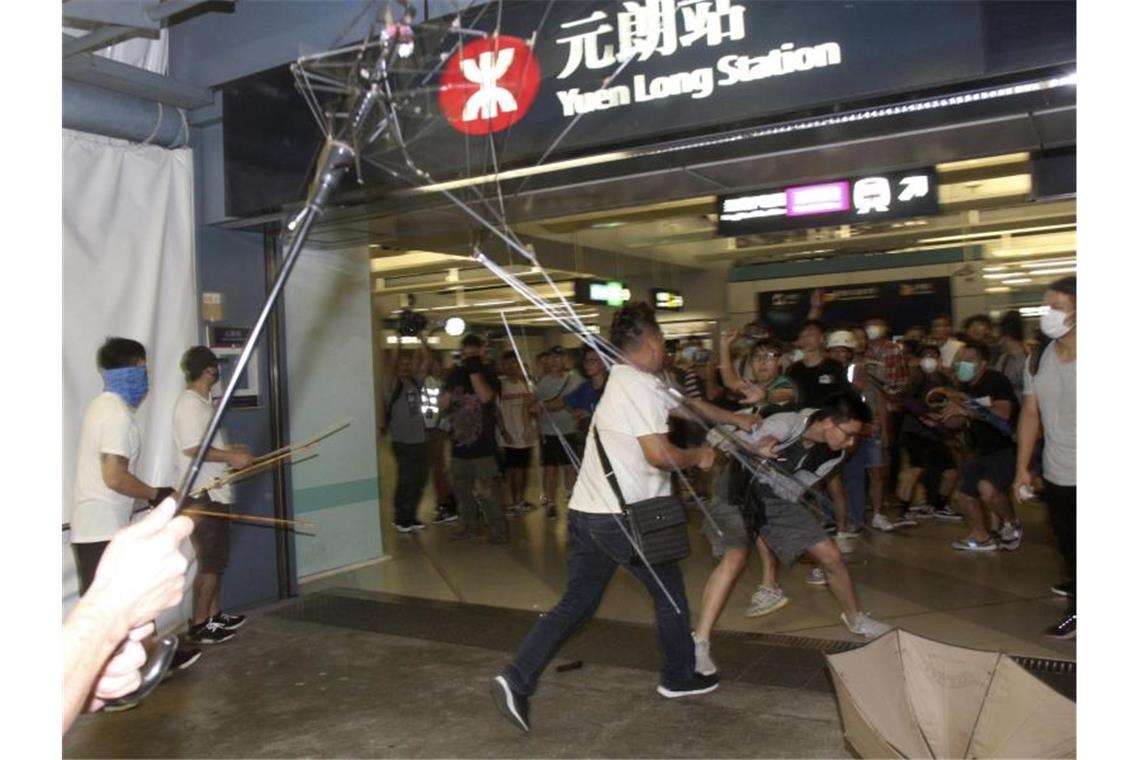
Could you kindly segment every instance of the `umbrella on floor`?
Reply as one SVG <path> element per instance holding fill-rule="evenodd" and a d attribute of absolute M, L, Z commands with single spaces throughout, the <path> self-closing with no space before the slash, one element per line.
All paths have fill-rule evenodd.
<path fill-rule="evenodd" d="M 857 650 L 827 656 L 838 698 L 846 738 L 859 755 L 866 758 L 1064 758 L 1076 755 L 1076 704 L 1048 687 L 1004 654 L 956 647 L 895 629 Z"/>

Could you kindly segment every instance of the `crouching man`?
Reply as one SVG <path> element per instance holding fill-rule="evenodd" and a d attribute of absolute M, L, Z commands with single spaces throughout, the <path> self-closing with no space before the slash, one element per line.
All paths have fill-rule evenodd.
<path fill-rule="evenodd" d="M 736 437 L 755 454 L 772 462 L 771 466 L 758 461 L 755 476 L 735 462 L 730 466 L 739 473 L 730 489 L 730 502 L 739 506 L 739 511 L 720 510 L 714 515 L 724 534 L 741 538 L 725 554 L 709 578 L 702 618 L 695 633 L 698 674 L 716 673 L 707 638 L 698 635 L 711 629 L 743 567 L 749 545 L 759 537 L 786 567 L 794 565 L 805 553 L 824 572 L 830 589 L 841 609 L 841 619 L 851 632 L 871 639 L 891 629 L 860 610 L 852 580 L 839 549 L 802 501 L 804 492 L 840 464 L 846 450 L 851 449 L 872 419 L 869 407 L 852 392 L 843 392 L 830 397 L 822 408 L 772 414 L 754 432 Z M 733 445 L 721 437 L 719 448 Z"/>

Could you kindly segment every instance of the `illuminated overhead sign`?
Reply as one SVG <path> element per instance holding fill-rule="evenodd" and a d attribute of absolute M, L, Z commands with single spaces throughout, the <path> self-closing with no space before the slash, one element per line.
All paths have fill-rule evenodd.
<path fill-rule="evenodd" d="M 684 300 L 683 296 L 680 292 L 661 288 L 654 288 L 650 290 L 652 302 L 655 310 L 662 311 L 680 311 L 684 309 Z"/>
<path fill-rule="evenodd" d="M 768 189 L 718 198 L 718 234 L 726 236 L 734 236 L 804 228 L 877 221 L 939 213 L 937 175 L 931 167 L 902 172 L 884 172 L 873 175 L 813 184 Z"/>
<path fill-rule="evenodd" d="M 630 290 L 621 281 L 610 281 L 583 279 L 576 279 L 575 284 L 575 299 L 578 303 L 599 305 L 620 306 L 629 301 L 631 297 Z"/>

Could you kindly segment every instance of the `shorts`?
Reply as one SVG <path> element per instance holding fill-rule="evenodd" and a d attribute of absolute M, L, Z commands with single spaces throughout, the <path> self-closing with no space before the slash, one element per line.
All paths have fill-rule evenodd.
<path fill-rule="evenodd" d="M 79 596 L 84 595 L 93 582 L 95 578 L 97 568 L 103 554 L 110 542 L 105 540 L 100 542 L 78 543 L 71 544 L 75 560 L 79 587 Z"/>
<path fill-rule="evenodd" d="M 710 544 L 713 557 L 719 559 L 731 549 L 747 549 L 752 542 L 740 510 L 737 506 L 717 495 L 708 502 L 709 515 L 704 522 L 703 531 Z M 709 516 L 721 532 L 719 535 L 709 520 Z"/>
<path fill-rule="evenodd" d="M 812 546 L 827 539 L 827 535 L 804 505 L 776 498 L 763 499 L 765 511 L 765 522 L 759 530 L 760 535 L 771 550 L 786 566 L 791 566 Z"/>
<path fill-rule="evenodd" d="M 1011 447 L 971 458 L 962 463 L 958 491 L 975 498 L 979 497 L 978 483 L 982 480 L 987 480 L 997 491 L 1004 492 L 1011 487 L 1015 477 L 1016 461 L 1016 450 Z"/>
<path fill-rule="evenodd" d="M 883 446 L 881 438 L 869 438 L 866 442 L 868 450 L 865 468 L 875 468 L 883 466 Z"/>
<path fill-rule="evenodd" d="M 540 447 L 540 457 L 542 466 L 571 466 L 571 460 L 558 435 L 543 435 Z M 566 433 L 564 437 L 571 450 L 576 450 L 577 433 Z"/>
<path fill-rule="evenodd" d="M 950 451 L 944 442 L 940 440 L 905 431 L 902 435 L 902 443 L 909 457 L 909 462 L 912 467 L 937 470 L 943 470 L 955 469 L 956 464 Z"/>
<path fill-rule="evenodd" d="M 504 458 L 504 468 L 508 470 L 513 469 L 528 469 L 530 465 L 532 452 L 532 448 L 517 448 L 505 447 L 502 449 Z"/>
<path fill-rule="evenodd" d="M 194 517 L 195 526 L 190 538 L 198 559 L 199 573 L 221 575 L 228 565 L 230 550 L 230 521 L 224 518 L 210 517 Z M 190 508 L 197 507 L 204 510 L 229 513 L 231 509 L 231 505 L 207 500 L 188 500 L 186 505 Z"/>

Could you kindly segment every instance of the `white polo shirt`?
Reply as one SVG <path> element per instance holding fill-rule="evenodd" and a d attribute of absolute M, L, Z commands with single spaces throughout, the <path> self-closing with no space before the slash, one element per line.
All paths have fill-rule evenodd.
<path fill-rule="evenodd" d="M 128 471 L 134 471 L 141 448 L 141 436 L 132 410 L 119 395 L 106 391 L 95 398 L 87 408 L 80 431 L 76 478 L 73 491 L 74 507 L 71 518 L 70 543 L 89 543 L 110 541 L 116 532 L 129 524 L 135 500 L 115 491 L 105 484 L 102 473 L 101 454 L 120 455 L 128 460 Z"/>
<path fill-rule="evenodd" d="M 215 409 L 213 402 L 190 389 L 185 389 L 174 406 L 174 443 L 179 454 L 176 472 L 175 487 L 180 486 L 193 458 L 182 453 L 185 449 L 197 447 L 208 426 Z M 225 473 L 229 466 L 223 462 L 203 462 L 196 479 L 192 491 Z M 233 487 L 228 485 L 208 491 L 212 501 L 227 504 L 233 504 Z M 220 449 L 228 449 L 223 429 L 219 428 L 210 447 Z"/>
<path fill-rule="evenodd" d="M 668 414 L 680 401 L 668 394 L 663 383 L 654 376 L 628 365 L 617 365 L 612 370 L 593 419 L 617 478 L 626 504 L 670 494 L 672 471 L 657 469 L 646 460 L 637 439 L 642 436 L 668 433 Z M 581 469 L 568 508 L 589 513 L 619 512 L 620 506 L 606 478 L 592 432 L 587 441 Z"/>

